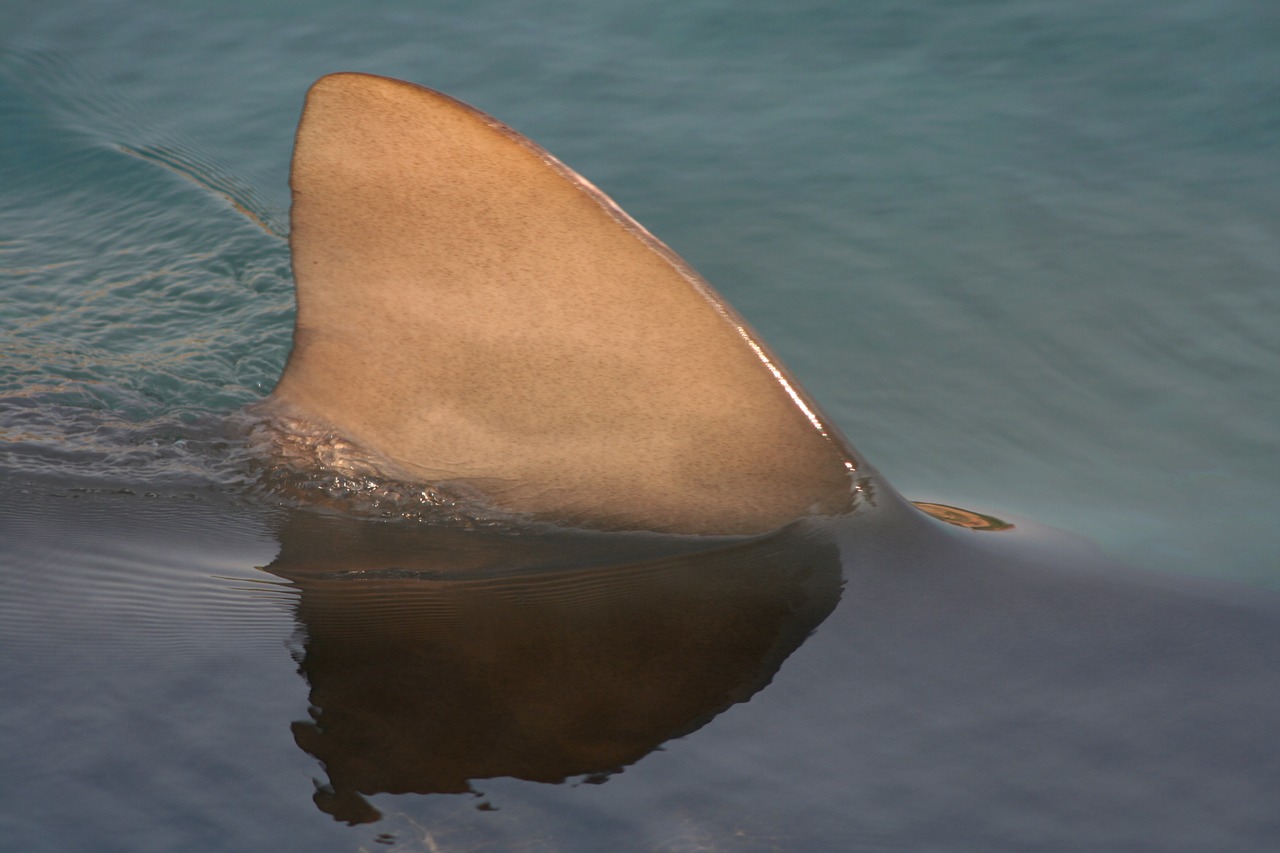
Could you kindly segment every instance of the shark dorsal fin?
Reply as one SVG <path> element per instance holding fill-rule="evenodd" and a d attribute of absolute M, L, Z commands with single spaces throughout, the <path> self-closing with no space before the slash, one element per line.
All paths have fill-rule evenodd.
<path fill-rule="evenodd" d="M 804 515 L 847 513 L 853 506 L 855 458 L 851 449 L 734 310 L 682 260 L 584 179 L 517 132 L 455 99 L 412 84 L 366 74 L 342 73 L 324 77 L 310 89 L 297 134 L 292 169 L 292 248 L 298 307 L 293 351 L 272 399 L 286 412 L 324 425 L 378 460 L 379 473 L 406 481 L 463 486 L 496 508 L 578 527 L 744 535 L 776 528 Z"/>

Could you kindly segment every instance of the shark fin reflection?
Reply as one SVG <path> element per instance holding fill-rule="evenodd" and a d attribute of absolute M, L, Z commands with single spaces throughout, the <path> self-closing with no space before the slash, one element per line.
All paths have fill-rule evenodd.
<path fill-rule="evenodd" d="M 380 816 L 361 796 L 382 793 L 461 793 L 471 791 L 471 780 L 504 776 L 553 784 L 578 776 L 603 778 L 638 760 L 668 740 L 690 733 L 733 704 L 747 700 L 770 681 L 780 665 L 833 610 L 840 597 L 841 571 L 837 546 L 823 529 L 802 523 L 764 537 L 749 539 L 563 534 L 503 535 L 410 524 L 392 524 L 296 513 L 281 532 L 282 553 L 267 569 L 295 585 L 301 642 L 299 670 L 310 686 L 311 720 L 293 724 L 295 742 L 324 766 L 330 781 L 317 792 L 316 805 L 339 820 L 362 824 Z"/>

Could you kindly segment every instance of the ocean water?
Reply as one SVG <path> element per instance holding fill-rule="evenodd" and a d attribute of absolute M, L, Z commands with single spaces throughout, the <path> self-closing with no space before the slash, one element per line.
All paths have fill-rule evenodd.
<path fill-rule="evenodd" d="M 875 668 L 841 650 L 856 631 L 847 551 L 843 596 L 831 586 L 832 555 L 813 543 L 803 579 L 761 574 L 764 591 L 789 583 L 798 621 L 778 621 L 792 651 L 763 642 L 739 688 L 707 699 L 694 730 L 602 777 L 580 771 L 559 785 L 500 770 L 482 782 L 368 796 L 377 818 L 338 789 L 339 759 L 308 739 L 307 720 L 329 682 L 317 669 L 334 616 L 285 560 L 310 516 L 265 492 L 240 437 L 241 408 L 269 393 L 289 351 L 292 314 L 286 170 L 304 90 L 321 74 L 348 69 L 404 78 L 458 96 L 527 134 L 606 191 L 710 280 L 754 325 L 866 457 L 903 493 L 1067 531 L 1112 562 L 1163 578 L 1196 578 L 1270 603 L 1280 581 L 1280 8 L 1264 2 L 691 2 L 643 5 L 577 2 L 16 2 L 0 7 L 0 485 L 0 847 L 24 850 L 541 850 L 1074 849 L 1142 846 L 1144 826 L 1168 825 L 1186 849 L 1265 849 L 1267 796 L 1228 772 L 1175 773 L 1153 758 L 1139 774 L 1073 775 L 1065 746 L 1053 783 L 995 728 L 962 756 L 929 739 L 890 744 L 868 722 L 912 706 L 863 707 L 856 740 L 838 709 L 858 700 L 841 667 Z M 405 607 L 464 612 L 472 599 L 428 598 Z M 414 662 L 423 678 L 453 686 L 440 661 Z M 360 543 L 363 533 L 336 516 L 337 541 Z"/>

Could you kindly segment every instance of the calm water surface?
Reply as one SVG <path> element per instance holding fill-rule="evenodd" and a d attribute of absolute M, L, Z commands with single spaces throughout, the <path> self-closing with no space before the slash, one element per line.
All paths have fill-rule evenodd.
<path fill-rule="evenodd" d="M 316 517 L 266 494 L 238 440 L 237 410 L 269 392 L 288 352 L 292 315 L 286 180 L 292 134 L 306 86 L 327 71 L 362 70 L 410 79 L 465 99 L 526 133 L 600 186 L 701 271 L 749 318 L 864 453 L 902 492 L 1070 531 L 1096 556 L 1163 578 L 1195 576 L 1274 615 L 1280 544 L 1280 12 L 1253 2 L 977 3 L 413 3 L 17 2 L 0 8 L 0 732 L 0 846 L 21 850 L 596 850 L 1133 849 L 1164 825 L 1163 849 L 1269 849 L 1277 791 L 1274 739 L 1242 770 L 1249 727 L 1179 764 L 1135 732 L 1127 754 L 1110 741 L 1052 743 L 1051 727 L 976 699 L 955 713 L 915 692 L 947 674 L 894 668 L 893 630 L 865 602 L 908 602 L 859 573 L 884 555 L 817 539 L 727 561 L 756 580 L 738 616 L 689 610 L 681 624 L 658 620 L 675 600 L 725 599 L 695 555 L 675 560 L 699 580 L 636 569 L 522 592 L 556 610 L 642 588 L 656 604 L 626 624 L 689 648 L 683 625 L 739 618 L 770 627 L 756 644 L 707 654 L 734 678 L 686 706 L 653 701 L 627 738 L 599 751 L 622 772 L 594 773 L 572 756 L 509 765 L 518 741 L 418 787 L 390 778 L 409 748 L 394 736 L 367 767 L 349 742 L 309 736 L 344 713 L 398 733 L 394 705 L 444 722 L 429 734 L 438 766 L 465 726 L 438 708 L 440 692 L 483 710 L 486 686 L 440 656 L 395 657 L 413 642 L 475 662 L 534 654 L 495 627 L 465 621 L 509 586 L 408 593 L 386 576 L 362 604 L 338 604 L 299 567 L 318 565 L 298 544 L 319 539 L 333 555 L 430 551 L 439 560 L 488 559 L 485 540 L 384 541 L 349 517 Z M 996 665 L 973 684 L 1023 684 L 1037 666 L 993 645 Z M 368 696 L 349 674 L 383 684 L 402 671 L 439 690 Z M 553 743 L 554 702 L 543 716 L 478 730 L 537 732 L 520 742 Z M 525 569 L 565 568 L 554 542 L 520 557 Z M 650 544 L 628 543 L 614 563 L 651 566 Z M 503 624 L 548 632 L 536 612 L 512 611 Z M 946 620 L 946 600 L 922 584 L 923 611 Z M 378 637 L 342 626 L 361 617 L 394 626 Z M 1263 708 L 1268 696 L 1226 694 L 1217 702 Z M 772 598 L 792 602 L 786 614 L 758 615 Z M 1149 723 L 1158 706 L 1128 707 Z"/>

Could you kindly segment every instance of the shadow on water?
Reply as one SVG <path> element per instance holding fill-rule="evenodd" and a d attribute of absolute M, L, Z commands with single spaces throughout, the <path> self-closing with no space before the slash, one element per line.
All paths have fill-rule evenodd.
<path fill-rule="evenodd" d="M 296 612 L 302 641 L 295 657 L 310 689 L 311 720 L 293 724 L 295 742 L 323 765 L 329 780 L 314 795 L 318 808 L 347 823 L 375 822 L 382 816 L 361 796 L 383 793 L 459 793 L 472 791 L 470 780 L 503 777 L 553 783 L 580 776 L 598 783 L 672 739 L 696 730 L 733 704 L 746 701 L 770 682 L 780 665 L 835 608 L 841 593 L 839 550 L 826 532 L 801 524 L 762 538 L 747 540 L 553 534 L 518 536 L 294 513 L 279 530 L 281 553 L 266 570 L 289 581 L 299 591 Z"/>

